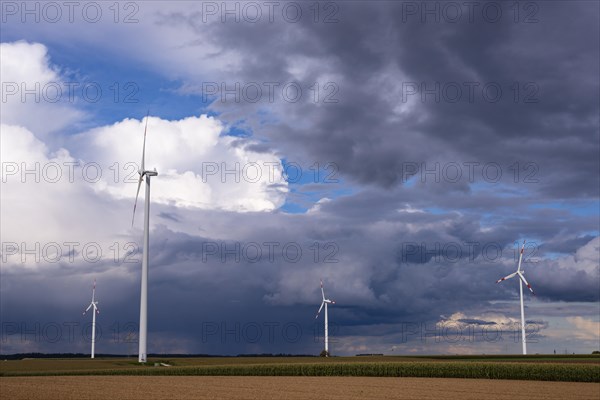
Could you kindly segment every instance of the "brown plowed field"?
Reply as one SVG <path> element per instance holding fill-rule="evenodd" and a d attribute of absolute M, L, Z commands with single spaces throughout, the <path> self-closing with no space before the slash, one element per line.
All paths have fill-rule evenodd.
<path fill-rule="evenodd" d="M 0 398 L 5 399 L 59 399 L 63 400 L 108 399 L 141 399 L 145 400 L 164 399 L 322 399 L 361 400 L 366 398 L 411 399 L 477 400 L 484 399 L 528 400 L 541 399 L 589 399 L 598 400 L 600 396 L 600 383 L 588 383 L 463 379 L 420 378 L 323 377 L 244 377 L 228 376 L 224 377 L 190 376 L 55 376 L 51 377 L 10 377 L 0 378 Z"/>

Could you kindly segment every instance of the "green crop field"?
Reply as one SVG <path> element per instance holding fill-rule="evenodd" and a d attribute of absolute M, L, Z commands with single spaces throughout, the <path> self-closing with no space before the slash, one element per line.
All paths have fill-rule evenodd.
<path fill-rule="evenodd" d="M 196 358 L 161 358 L 151 359 L 144 365 L 138 363 L 133 358 L 79 359 L 27 359 L 0 362 L 0 376 L 104 375 L 224 376 L 357 376 L 380 377 L 416 377 L 502 379 L 584 382 L 600 382 L 600 356 L 436 356 L 424 357 L 375 356 L 373 357 L 335 357 L 327 358 L 305 357 L 218 357 Z M 155 363 L 164 363 L 171 366 L 155 366 Z"/>

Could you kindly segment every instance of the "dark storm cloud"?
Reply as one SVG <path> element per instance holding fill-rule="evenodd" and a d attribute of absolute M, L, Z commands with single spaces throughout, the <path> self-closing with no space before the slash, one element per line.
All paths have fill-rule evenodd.
<path fill-rule="evenodd" d="M 281 123 L 268 126 L 254 124 L 255 135 L 270 137 L 273 148 L 286 152 L 302 153 L 305 158 L 335 162 L 343 174 L 363 183 L 375 183 L 386 188 L 403 182 L 403 162 L 463 162 L 498 163 L 506 168 L 518 161 L 522 165 L 533 162 L 541 182 L 532 190 L 550 197 L 598 196 L 598 186 L 593 184 L 600 166 L 598 159 L 598 38 L 597 3 L 535 2 L 537 10 L 531 19 L 524 21 L 525 10 L 518 21 L 508 3 L 502 3 L 502 17 L 497 21 L 476 12 L 472 22 L 468 21 L 466 8 L 462 19 L 456 23 L 445 22 L 443 11 L 438 11 L 441 22 L 435 22 L 435 13 L 424 19 L 419 12 L 413 16 L 406 7 L 426 7 L 427 2 L 339 2 L 338 23 L 319 24 L 306 17 L 297 23 L 226 23 L 202 24 L 197 16 L 177 16 L 218 47 L 236 52 L 242 59 L 243 69 L 231 72 L 228 83 L 299 81 L 290 71 L 290 67 L 302 68 L 303 61 L 316 60 L 315 65 L 306 67 L 299 83 L 305 88 L 327 73 L 333 76 L 339 89 L 336 104 L 314 104 L 306 100 L 291 104 L 279 100 Z M 242 102 L 216 102 L 212 105 L 225 119 L 249 117 L 258 106 Z M 434 94 L 406 96 L 409 84 L 433 89 L 437 81 L 443 89 Z M 498 101 L 488 100 L 494 95 L 482 92 L 488 83 L 501 88 L 503 94 Z M 463 91 L 457 102 L 449 101 L 452 92 L 443 91 L 448 84 L 457 84 Z M 396 108 L 411 105 L 415 108 L 399 114 Z"/>
<path fill-rule="evenodd" d="M 580 236 L 563 238 L 563 236 L 544 241 L 539 247 L 540 251 L 543 251 L 559 253 L 571 254 L 584 245 L 591 241 L 595 237 L 588 235 Z"/>
<path fill-rule="evenodd" d="M 180 222 L 180 220 L 178 216 L 174 213 L 171 213 L 163 212 L 157 215 L 161 218 L 162 218 L 171 220 L 175 222 Z"/>
<path fill-rule="evenodd" d="M 151 233 L 150 305 L 150 351 L 238 354 L 253 352 L 317 353 L 320 346 L 314 332 L 323 327 L 313 319 L 319 301 L 318 280 L 324 277 L 329 296 L 337 302 L 330 316 L 338 338 L 338 350 L 355 335 L 371 336 L 402 335 L 397 332 L 425 323 L 433 326 L 444 316 L 460 311 L 476 316 L 483 310 L 490 311 L 492 302 L 498 299 L 518 300 L 517 280 L 497 285 L 493 282 L 515 269 L 513 236 L 501 229 L 483 233 L 472 220 L 455 213 L 435 216 L 387 212 L 366 223 L 359 215 L 365 212 L 361 201 L 350 198 L 345 206 L 312 215 L 270 214 L 270 226 L 259 224 L 266 217 L 260 213 L 247 214 L 200 212 L 187 216 L 218 226 L 218 230 L 233 231 L 238 227 L 253 227 L 236 231 L 236 240 L 186 234 L 158 225 Z M 79 316 L 89 300 L 91 279 L 98 277 L 98 290 L 106 351 L 128 352 L 123 336 L 137 325 L 139 298 L 139 261 L 134 264 L 71 265 L 60 273 L 53 269 L 36 273 L 2 272 L 2 320 L 6 335 L 20 340 L 20 333 L 9 334 L 16 324 L 26 321 L 26 329 L 35 330 L 35 322 L 45 326 L 75 322 L 81 331 L 87 321 Z M 526 274 L 538 293 L 537 302 L 561 300 L 591 302 L 598 301 L 594 275 L 584 269 L 565 270 L 557 265 L 525 263 Z M 236 258 L 235 244 L 275 242 L 297 242 L 308 255 L 295 263 L 278 251 L 272 263 L 265 255 L 256 263 L 242 253 Z M 461 258 L 435 250 L 436 245 L 454 244 L 466 252 L 466 242 L 472 238 L 500 245 L 501 256 L 465 253 Z M 337 263 L 315 262 L 309 247 L 313 241 L 334 241 L 338 246 Z M 428 262 L 414 262 L 400 257 L 398 250 L 408 243 L 424 244 L 430 253 Z M 74 344 L 67 341 L 42 343 L 46 351 L 87 351 L 85 340 L 80 339 Z M 517 315 L 512 303 L 496 311 Z M 261 340 L 253 341 L 256 325 L 261 326 Z M 363 293 L 354 288 L 357 283 L 364 284 L 370 293 Z M 40 299 L 52 299 L 44 310 L 38 307 Z M 35 293 L 29 302 L 22 298 L 22 293 Z M 275 340 L 268 340 L 268 329 L 274 329 Z M 297 341 L 294 334 L 298 328 L 303 332 Z M 120 331 L 119 341 L 113 339 L 118 327 Z M 414 231 L 413 224 L 420 224 L 424 227 Z M 346 217 L 353 209 L 356 219 Z M 166 207 L 157 205 L 159 215 Z"/>

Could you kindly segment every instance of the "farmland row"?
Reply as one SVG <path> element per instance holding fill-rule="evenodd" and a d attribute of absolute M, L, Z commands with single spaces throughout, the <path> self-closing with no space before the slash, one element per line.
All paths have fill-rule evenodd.
<path fill-rule="evenodd" d="M 600 382 L 600 365 L 581 364 L 524 363 L 456 362 L 393 362 L 313 363 L 268 364 L 203 366 L 184 366 L 86 370 L 46 371 L 1 371 L 0 376 L 44 376 L 67 375 L 139 375 L 162 376 L 351 376 L 374 377 L 413 377 L 526 380 L 549 381 Z"/>

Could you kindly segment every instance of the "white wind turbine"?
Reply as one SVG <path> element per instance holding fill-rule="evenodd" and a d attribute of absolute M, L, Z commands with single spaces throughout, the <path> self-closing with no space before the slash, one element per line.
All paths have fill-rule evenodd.
<path fill-rule="evenodd" d="M 141 282 L 140 312 L 139 335 L 139 353 L 138 361 L 141 363 L 147 361 L 147 299 L 148 277 L 149 243 L 149 223 L 150 201 L 150 177 L 159 175 L 156 170 L 150 171 L 145 169 L 145 149 L 147 125 L 149 116 L 147 114 L 144 132 L 143 148 L 141 165 L 138 171 L 139 179 L 136 197 L 133 210 L 132 225 L 134 220 L 137 203 L 142 182 L 145 176 L 146 183 L 145 198 L 144 224 L 143 243 L 142 273 Z"/>
<path fill-rule="evenodd" d="M 325 298 L 324 292 L 322 279 L 321 281 L 322 303 L 315 317 L 316 320 L 324 306 L 325 307 L 324 324 L 324 333 L 325 353 L 327 358 L 329 356 L 328 345 L 328 304 L 335 304 L 335 301 L 330 300 Z"/>
<path fill-rule="evenodd" d="M 524 310 L 523 295 L 523 283 L 528 287 L 530 291 L 534 294 L 534 292 L 531 286 L 527 281 L 524 276 L 524 271 L 521 270 L 521 265 L 524 251 L 525 243 L 524 239 L 520 252 L 517 271 L 503 278 L 499 279 L 496 283 L 499 283 L 503 281 L 514 277 L 515 276 L 519 276 L 520 296 L 521 322 L 521 326 L 522 348 L 523 355 L 527 355 L 526 345 L 525 322 Z"/>
<path fill-rule="evenodd" d="M 84 316 L 91 308 L 93 308 L 92 315 L 93 313 L 92 322 L 92 331 L 91 352 L 91 359 L 95 358 L 95 348 L 96 314 L 99 314 L 99 310 L 97 306 L 99 301 L 95 301 L 95 293 L 96 281 L 94 278 L 94 283 L 92 291 L 92 299 L 90 304 L 87 308 L 83 313 Z"/>

